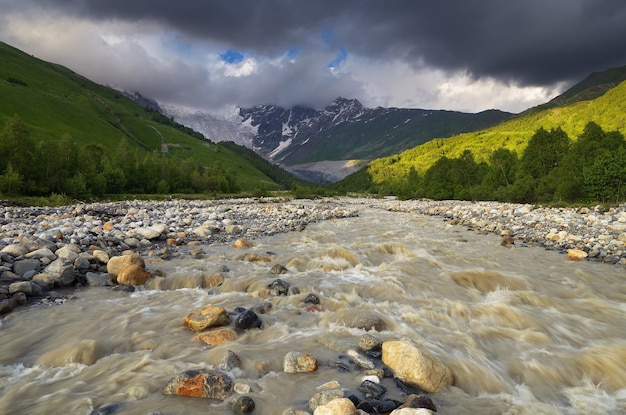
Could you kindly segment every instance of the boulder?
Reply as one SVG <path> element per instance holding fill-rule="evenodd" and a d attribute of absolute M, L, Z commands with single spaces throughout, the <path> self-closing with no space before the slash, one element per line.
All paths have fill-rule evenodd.
<path fill-rule="evenodd" d="M 76 273 L 74 268 L 72 264 L 67 264 L 64 260 L 60 258 L 50 263 L 44 270 L 43 273 L 49 275 L 53 279 L 54 283 L 64 286 L 68 286 L 74 283 Z"/>
<path fill-rule="evenodd" d="M 426 350 L 409 340 L 405 339 L 399 341 L 392 341 L 384 342 L 382 346 L 382 360 L 393 372 L 396 377 L 412 386 L 416 387 L 427 392 L 437 392 L 452 384 L 454 380 L 453 375 L 449 368 L 439 359 Z"/>
<path fill-rule="evenodd" d="M 10 284 L 9 287 L 9 294 L 13 295 L 19 292 L 21 292 L 28 296 L 32 296 L 32 287 L 30 282 L 26 281 L 22 281 L 20 282 L 15 282 Z"/>
<path fill-rule="evenodd" d="M 237 354 L 230 350 L 227 350 L 222 357 L 218 365 L 219 369 L 229 372 L 237 368 L 242 368 L 242 363 L 241 358 Z"/>
<path fill-rule="evenodd" d="M 255 410 L 255 402 L 250 396 L 244 395 L 236 398 L 236 399 L 232 404 L 232 408 L 234 412 L 240 414 L 249 413 Z"/>
<path fill-rule="evenodd" d="M 113 284 L 109 275 L 105 273 L 101 273 L 87 272 L 86 275 L 86 279 L 87 285 L 92 286 L 109 286 Z"/>
<path fill-rule="evenodd" d="M 202 278 L 202 287 L 208 289 L 217 287 L 223 284 L 224 282 L 224 278 L 221 274 L 217 273 L 219 274 L 204 275 Z"/>
<path fill-rule="evenodd" d="M 284 357 L 284 372 L 289 373 L 293 373 L 312 372 L 316 371 L 318 367 L 318 363 L 317 359 L 313 356 L 308 354 L 304 354 L 299 352 L 288 352 Z"/>
<path fill-rule="evenodd" d="M 335 388 L 322 390 L 314 394 L 309 400 L 308 405 L 311 411 L 315 411 L 318 406 L 324 405 L 328 403 L 333 400 L 340 399 L 345 397 L 344 391 L 338 386 Z"/>
<path fill-rule="evenodd" d="M 126 266 L 134 264 L 140 265 L 141 267 L 145 267 L 145 263 L 140 254 L 136 253 L 131 253 L 133 254 L 127 255 L 117 256 L 111 257 L 107 263 L 107 271 L 111 277 L 112 281 L 116 281 L 118 275 Z"/>
<path fill-rule="evenodd" d="M 229 328 L 220 328 L 208 331 L 199 334 L 193 337 L 192 341 L 200 341 L 210 346 L 218 346 L 235 340 L 239 337 L 236 332 Z"/>
<path fill-rule="evenodd" d="M 245 310 L 236 318 L 235 322 L 235 326 L 239 329 L 243 329 L 260 328 L 262 325 L 262 321 L 254 311 L 249 310 Z"/>
<path fill-rule="evenodd" d="M 65 259 L 67 263 L 68 262 L 74 262 L 78 256 L 81 250 L 77 246 L 73 245 L 65 245 L 55 251 L 55 255 L 59 258 Z"/>
<path fill-rule="evenodd" d="M 42 263 L 38 259 L 32 258 L 30 259 L 26 259 L 15 261 L 13 265 L 13 272 L 23 277 L 28 271 L 39 271 Z"/>
<path fill-rule="evenodd" d="M 147 227 L 140 227 L 135 230 L 135 234 L 140 236 L 143 238 L 150 240 L 159 238 L 163 234 L 167 232 L 167 227 L 163 224 L 157 224 Z"/>
<path fill-rule="evenodd" d="M 143 285 L 147 280 L 151 278 L 151 274 L 147 271 L 139 264 L 130 264 L 122 269 L 117 276 L 117 283 L 121 285 Z"/>
<path fill-rule="evenodd" d="M 586 259 L 588 255 L 585 251 L 577 249 L 569 249 L 567 252 L 567 256 L 569 260 L 577 262 L 578 261 L 584 260 Z"/>
<path fill-rule="evenodd" d="M 19 244 L 9 244 L 2 249 L 1 252 L 7 253 L 11 255 L 16 257 L 25 255 L 29 252 L 27 248 L 26 247 Z"/>
<path fill-rule="evenodd" d="M 347 326 L 349 327 L 362 329 L 368 331 L 373 330 L 377 331 L 381 331 L 385 329 L 385 325 L 384 321 L 382 317 L 374 313 L 363 312 L 358 315 L 351 320 L 347 322 Z"/>
<path fill-rule="evenodd" d="M 198 369 L 196 370 L 187 370 L 173 378 L 162 390 L 163 394 L 172 394 L 191 397 L 197 397 L 223 400 L 232 394 L 233 388 L 233 382 L 231 378 L 221 371 L 209 369 Z"/>
<path fill-rule="evenodd" d="M 341 398 L 332 400 L 326 404 L 318 406 L 314 411 L 314 415 L 358 415 L 358 412 L 354 404 L 350 399 L 346 398 Z"/>
<path fill-rule="evenodd" d="M 239 238 L 233 243 L 233 247 L 239 249 L 245 249 L 250 248 L 254 245 L 252 243 L 243 238 Z"/>
<path fill-rule="evenodd" d="M 99 262 L 105 264 L 107 264 L 110 258 L 108 254 L 105 251 L 101 250 L 94 250 L 92 253 L 93 257 Z"/>
<path fill-rule="evenodd" d="M 25 255 L 26 258 L 46 258 L 52 261 L 58 258 L 57 257 L 49 248 L 40 248 Z"/>
<path fill-rule="evenodd" d="M 184 325 L 194 332 L 200 332 L 212 327 L 220 327 L 230 324 L 230 318 L 224 307 L 208 306 L 202 309 L 194 311 L 185 317 Z"/>
<path fill-rule="evenodd" d="M 38 283 L 39 283 L 48 287 L 53 287 L 54 285 L 54 278 L 50 275 L 42 273 L 34 275 L 31 281 Z"/>

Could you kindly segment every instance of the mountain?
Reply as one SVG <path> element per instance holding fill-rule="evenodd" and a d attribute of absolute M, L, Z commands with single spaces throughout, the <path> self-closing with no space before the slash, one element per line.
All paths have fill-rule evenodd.
<path fill-rule="evenodd" d="M 597 98 L 626 80 L 626 65 L 621 67 L 611 68 L 604 71 L 592 73 L 587 77 L 547 103 L 546 106 L 562 106 L 582 101 L 591 100 Z"/>
<path fill-rule="evenodd" d="M 135 92 L 120 91 L 96 83 L 62 66 L 40 60 L 4 43 L 0 43 L 0 129 L 16 115 L 25 126 L 33 143 L 58 142 L 68 137 L 82 147 L 93 145 L 100 146 L 108 157 L 113 157 L 123 143 L 128 143 L 132 151 L 137 150 L 141 156 L 156 153 L 185 160 L 192 159 L 207 167 L 219 163 L 225 170 L 235 172 L 238 187 L 245 192 L 260 189 L 281 189 L 290 187 L 290 181 L 278 184 L 256 167 L 249 159 L 239 156 L 237 148 L 226 147 L 206 139 L 203 135 L 166 117 L 157 103 Z"/>
<path fill-rule="evenodd" d="M 260 153 L 279 163 L 289 166 L 322 161 L 341 161 L 359 159 L 369 160 L 396 153 L 427 141 L 435 137 L 446 136 L 484 128 L 510 118 L 513 114 L 493 110 L 475 114 L 471 114 L 451 111 L 391 108 L 365 108 L 357 99 L 347 99 L 339 97 L 321 111 L 300 107 L 289 109 L 271 106 L 262 106 L 239 110 L 243 120 L 258 128 L 253 141 L 254 148 Z"/>
<path fill-rule="evenodd" d="M 515 114 L 494 110 L 490 110 L 475 114 L 452 111 L 390 108 L 366 108 L 358 100 L 339 97 L 322 110 L 299 106 L 287 108 L 271 105 L 261 105 L 250 108 L 240 108 L 238 116 L 222 117 L 172 106 L 164 106 L 165 113 L 177 121 L 198 131 L 215 141 L 232 141 L 250 148 L 267 159 L 283 166 L 298 176 L 321 183 L 336 181 L 355 170 L 365 161 L 397 153 L 432 139 L 485 128 L 510 118 Z"/>

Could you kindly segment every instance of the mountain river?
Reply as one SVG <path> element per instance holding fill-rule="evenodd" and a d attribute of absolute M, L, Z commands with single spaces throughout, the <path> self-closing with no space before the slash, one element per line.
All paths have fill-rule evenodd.
<path fill-rule="evenodd" d="M 169 380 L 184 370 L 216 367 L 227 349 L 241 357 L 242 365 L 233 376 L 236 382 L 248 385 L 259 415 L 282 414 L 288 407 L 308 411 L 308 400 L 327 382 L 336 381 L 346 390 L 356 391 L 364 376 L 358 369 L 342 372 L 333 364 L 343 357 L 319 341 L 331 337 L 355 343 L 366 331 L 345 324 L 364 314 L 381 316 L 384 330 L 367 332 L 383 341 L 410 338 L 441 359 L 454 372 L 454 385 L 438 393 L 429 394 L 441 415 L 472 414 L 626 414 L 626 274 L 623 267 L 600 263 L 567 261 L 567 256 L 538 247 L 501 247 L 499 236 L 478 234 L 438 218 L 359 206 L 359 217 L 310 224 L 305 230 L 260 238 L 245 252 L 271 253 L 272 262 L 242 261 L 242 250 L 229 246 L 203 246 L 204 258 L 185 255 L 169 260 L 147 261 L 147 270 L 164 275 L 131 293 L 96 286 L 77 290 L 74 299 L 58 305 L 34 305 L 18 309 L 0 320 L 0 414 L 86 414 L 110 404 L 108 414 L 234 414 L 227 401 L 166 395 L 161 392 Z M 186 314 L 211 304 L 231 311 L 238 307 L 250 308 L 266 300 L 274 306 L 261 316 L 262 328 L 246 330 L 233 342 L 214 347 L 191 341 L 195 334 L 182 325 Z M 309 373 L 284 373 L 283 358 L 291 350 L 313 355 L 319 360 L 319 370 Z M 286 296 L 261 296 L 264 289 L 278 277 L 300 291 Z M 225 282 L 213 290 L 196 288 L 199 276 L 222 271 Z M 403 396 L 389 377 L 382 380 L 389 398 L 402 400 Z M 303 299 L 311 292 L 320 297 L 320 311 L 308 311 Z M 278 276 L 269 272 L 278 263 L 289 270 Z M 259 372 L 260 362 L 265 362 L 265 371 Z"/>

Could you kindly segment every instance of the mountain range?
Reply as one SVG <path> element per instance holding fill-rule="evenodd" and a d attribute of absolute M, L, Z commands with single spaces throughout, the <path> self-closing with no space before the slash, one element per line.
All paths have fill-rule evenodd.
<path fill-rule="evenodd" d="M 515 114 L 494 110 L 485 111 L 475 114 L 452 111 L 392 108 L 366 108 L 358 100 L 339 97 L 321 110 L 300 106 L 285 108 L 273 105 L 261 105 L 249 108 L 238 108 L 227 116 L 220 116 L 169 105 L 162 105 L 165 114 L 180 123 L 198 131 L 213 141 L 232 141 L 252 149 L 260 155 L 307 180 L 321 183 L 337 181 L 358 168 L 368 161 L 400 152 L 426 142 L 435 137 L 446 137 L 465 132 L 483 129 L 510 118 Z"/>

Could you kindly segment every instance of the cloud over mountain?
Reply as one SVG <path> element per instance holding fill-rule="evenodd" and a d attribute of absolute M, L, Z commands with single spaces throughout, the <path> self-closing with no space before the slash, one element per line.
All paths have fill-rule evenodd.
<path fill-rule="evenodd" d="M 286 1 L 277 0 L 201 1 L 128 0 L 0 0 L 4 12 L 0 20 L 0 36 L 7 42 L 49 60 L 54 60 L 97 80 L 139 90 L 160 100 L 202 107 L 218 107 L 226 104 L 247 105 L 270 103 L 286 106 L 301 104 L 322 107 L 338 95 L 356 97 L 366 105 L 442 108 L 477 111 L 494 107 L 517 111 L 544 101 L 591 72 L 626 64 L 626 51 L 622 45 L 626 34 L 626 4 L 620 0 L 530 0 L 511 2 L 496 0 L 451 0 L 424 2 L 405 0 Z M 237 59 L 226 58 L 229 50 Z"/>

